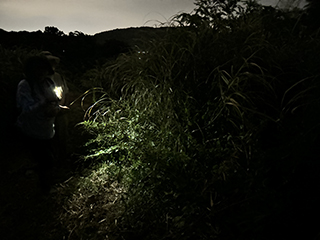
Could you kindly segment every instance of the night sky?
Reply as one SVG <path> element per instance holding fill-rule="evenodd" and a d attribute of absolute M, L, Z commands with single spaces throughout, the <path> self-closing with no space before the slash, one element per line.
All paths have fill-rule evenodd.
<path fill-rule="evenodd" d="M 92 35 L 100 32 L 121 28 L 148 26 L 154 26 L 167 21 L 174 15 L 178 13 L 185 12 L 189 13 L 196 7 L 193 0 L 0 0 L 0 28 L 9 31 L 35 31 L 39 30 L 43 31 L 46 26 L 54 26 L 65 33 L 77 31 Z M 276 6 L 279 2 L 279 0 L 260 0 L 258 1 L 263 4 Z M 294 0 L 280 0 L 283 2 L 291 2 Z M 303 3 L 306 0 L 299 0 Z"/>

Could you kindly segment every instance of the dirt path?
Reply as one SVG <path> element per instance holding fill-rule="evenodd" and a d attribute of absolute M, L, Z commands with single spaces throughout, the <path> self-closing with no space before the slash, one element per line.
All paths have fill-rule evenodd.
<path fill-rule="evenodd" d="M 82 120 L 83 111 L 78 106 L 70 110 L 69 134 L 70 138 L 68 142 L 69 153 L 67 159 L 55 166 L 54 175 L 54 185 L 49 193 L 43 194 L 38 186 L 38 179 L 37 174 L 33 171 L 34 163 L 23 150 L 23 143 L 18 140 L 14 134 L 10 136 L 5 136 L 6 141 L 1 145 L 0 170 L 0 238 L 6 240 L 22 239 L 26 240 L 45 239 L 66 239 L 68 232 L 64 228 L 59 221 L 59 212 L 61 212 L 61 207 L 55 200 L 54 187 L 62 183 L 71 177 L 74 173 L 78 154 L 77 151 L 82 151 L 79 147 L 84 141 L 79 129 L 74 127 L 76 123 Z"/>
<path fill-rule="evenodd" d="M 55 239 L 50 237 L 51 234 L 53 236 L 55 231 L 60 228 L 58 223 L 55 220 L 55 204 L 52 200 L 50 194 L 46 195 L 41 192 L 38 186 L 38 182 L 37 175 L 32 172 L 32 162 L 22 153 L 17 149 L 11 149 L 11 151 L 7 153 L 1 161 L 0 186 L 1 191 L 0 202 L 0 212 L 1 216 L 0 221 L 0 225 L 1 239 Z"/>

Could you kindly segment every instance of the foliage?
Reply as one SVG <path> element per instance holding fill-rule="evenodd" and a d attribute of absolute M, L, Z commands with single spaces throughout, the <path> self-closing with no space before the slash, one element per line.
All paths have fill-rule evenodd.
<path fill-rule="evenodd" d="M 51 26 L 47 26 L 46 28 L 45 26 L 44 34 L 49 34 L 59 36 L 63 36 L 65 35 L 63 31 L 59 30 L 57 27 Z"/>
<path fill-rule="evenodd" d="M 79 176 L 79 175 L 74 176 L 67 180 L 64 184 L 60 184 L 54 197 L 56 202 L 64 208 L 57 218 L 61 223 L 69 232 L 68 239 L 78 239 L 83 236 L 87 236 L 91 239 L 105 239 L 106 230 L 111 234 L 117 227 L 117 220 L 124 211 L 124 207 L 121 203 L 121 199 L 125 197 L 126 188 L 117 181 L 117 173 L 119 173 L 113 164 L 100 164 L 92 168 L 89 168 Z"/>
<path fill-rule="evenodd" d="M 67 35 L 65 34 L 56 27 L 50 26 L 46 26 L 44 32 L 39 31 L 35 32 L 7 32 L 3 30 L 0 31 L 0 41 L 1 47 L 8 50 L 12 50 L 22 48 L 27 54 L 27 51 L 32 52 L 35 50 L 39 51 L 49 51 L 53 54 L 61 59 L 61 64 L 64 75 L 67 79 L 75 85 L 80 86 L 83 75 L 100 64 L 115 58 L 119 53 L 127 52 L 129 48 L 126 43 L 119 41 L 107 41 L 104 43 L 97 43 L 95 36 L 86 35 L 78 31 L 72 32 Z"/>
<path fill-rule="evenodd" d="M 226 238 L 249 239 L 275 236 L 268 229 L 280 223 L 273 221 L 282 215 L 283 200 L 278 189 L 286 187 L 295 176 L 296 166 L 301 164 L 304 148 L 313 142 L 315 135 L 303 135 L 310 130 L 297 126 L 312 116 L 319 119 L 314 109 L 318 100 L 314 92 L 319 74 L 311 53 L 319 52 L 317 37 L 304 36 L 304 26 L 299 20 L 302 13 L 297 9 L 284 11 L 258 5 L 254 2 L 226 1 L 196 1 L 197 8 L 192 13 L 178 15 L 169 23 L 171 27 L 163 38 L 150 42 L 148 47 L 120 56 L 115 63 L 106 65 L 100 74 L 106 93 L 90 110 L 92 114 L 84 124 L 93 137 L 86 145 L 93 152 L 85 158 L 95 161 L 115 164 L 119 169 L 133 167 L 124 176 L 121 183 L 128 186 L 128 197 L 124 201 L 127 207 L 118 223 L 119 233 L 126 239 L 139 237 L 145 239 L 187 239 L 196 237 L 200 239 Z"/>

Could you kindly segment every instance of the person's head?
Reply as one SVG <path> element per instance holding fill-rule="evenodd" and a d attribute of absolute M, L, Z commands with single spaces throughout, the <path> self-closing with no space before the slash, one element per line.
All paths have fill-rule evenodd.
<path fill-rule="evenodd" d="M 40 56 L 45 56 L 49 61 L 53 69 L 54 71 L 55 69 L 59 64 L 60 62 L 60 58 L 52 55 L 52 53 L 48 51 L 42 51 L 40 54 Z"/>
<path fill-rule="evenodd" d="M 33 56 L 29 58 L 28 58 L 26 62 L 24 67 L 24 71 L 26 78 L 27 81 L 32 84 L 36 83 L 48 76 L 54 74 L 54 72 L 51 65 L 49 61 L 46 57 L 42 56 Z"/>

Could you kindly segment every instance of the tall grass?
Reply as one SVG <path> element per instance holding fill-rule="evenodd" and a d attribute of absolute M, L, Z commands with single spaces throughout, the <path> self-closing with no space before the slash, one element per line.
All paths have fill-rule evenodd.
<path fill-rule="evenodd" d="M 318 128 L 304 125 L 313 117 L 318 118 L 317 80 L 319 72 L 313 53 L 319 53 L 318 36 L 305 34 L 299 11 L 283 11 L 257 5 L 250 1 L 246 6 L 238 1 L 197 1 L 195 12 L 179 15 L 173 18 L 166 36 L 149 42 L 145 49 L 138 49 L 130 54 L 121 55 L 113 64 L 109 63 L 99 74 L 105 93 L 90 110 L 90 117 L 82 124 L 93 137 L 86 145 L 92 151 L 85 159 L 97 164 L 103 163 L 117 168 L 117 182 L 126 187 L 122 210 L 117 213 L 115 232 L 101 232 L 113 236 L 121 236 L 126 239 L 140 238 L 145 239 L 231 239 L 259 239 L 263 236 L 274 236 L 270 229 L 281 214 L 285 203 L 278 189 L 287 186 L 299 165 L 303 163 L 304 147 L 314 141 Z M 84 234 L 78 224 L 78 235 Z M 312 128 L 314 135 L 309 134 Z"/>

